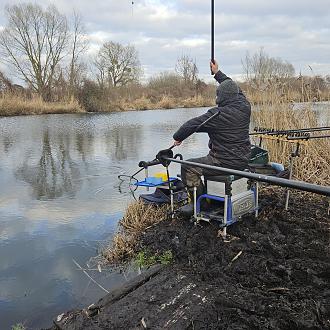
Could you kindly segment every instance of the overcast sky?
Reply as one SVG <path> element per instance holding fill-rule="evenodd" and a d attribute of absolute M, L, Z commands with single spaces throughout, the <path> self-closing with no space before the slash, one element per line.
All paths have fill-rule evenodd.
<path fill-rule="evenodd" d="M 210 79 L 209 71 L 210 45 L 210 0 L 135 0 L 133 5 L 129 0 L 59 0 L 55 1 L 37 0 L 35 2 L 44 6 L 51 3 L 55 4 L 59 11 L 68 15 L 75 9 L 83 16 L 90 42 L 90 52 L 94 54 L 105 41 L 115 41 L 125 44 L 130 43 L 137 48 L 146 78 L 161 71 L 174 69 L 177 58 L 183 54 L 187 54 L 196 60 L 202 78 L 206 80 Z M 330 0 L 225 0 L 215 0 L 216 14 L 216 56 L 224 72 L 236 78 L 242 74 L 241 60 L 248 50 L 251 55 L 262 47 L 271 57 L 279 57 L 292 63 L 297 73 L 312 74 L 309 68 L 311 66 L 315 74 L 330 75 Z M 4 26 L 6 22 L 3 9 L 7 3 L 12 4 L 22 2 L 14 0 L 6 1 L 0 0 L 0 26 Z"/>

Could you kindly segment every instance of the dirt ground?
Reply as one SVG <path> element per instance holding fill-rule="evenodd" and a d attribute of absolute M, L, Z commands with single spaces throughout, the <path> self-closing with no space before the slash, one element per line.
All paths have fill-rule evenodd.
<path fill-rule="evenodd" d="M 218 227 L 208 224 L 197 226 L 190 222 L 177 219 L 170 222 L 163 222 L 148 230 L 141 239 L 139 247 L 157 254 L 171 249 L 174 256 L 174 262 L 148 281 L 114 303 L 102 306 L 97 315 L 90 317 L 79 311 L 60 329 L 254 329 L 330 329 L 330 218 L 328 214 L 328 203 L 327 199 L 308 197 L 298 194 L 292 195 L 289 212 L 284 210 L 284 190 L 270 188 L 261 194 L 262 209 L 258 219 L 250 217 L 228 229 L 230 236 L 224 241 L 218 234 Z"/>

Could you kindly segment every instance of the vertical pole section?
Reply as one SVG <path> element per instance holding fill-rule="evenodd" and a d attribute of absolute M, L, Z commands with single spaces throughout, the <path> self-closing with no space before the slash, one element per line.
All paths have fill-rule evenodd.
<path fill-rule="evenodd" d="M 214 29 L 214 0 L 211 0 L 211 60 L 214 64 L 215 60 L 215 57 L 214 52 L 215 54 L 214 47 Z M 213 74 L 212 71 L 211 74 Z"/>
<path fill-rule="evenodd" d="M 293 179 L 292 178 L 293 169 L 294 161 L 294 156 L 292 155 L 290 159 L 289 172 L 289 180 Z M 287 189 L 286 196 L 285 209 L 287 212 L 289 205 L 290 191 L 291 190 Z"/>
<path fill-rule="evenodd" d="M 145 178 L 148 178 L 149 176 L 148 167 L 146 167 L 145 170 Z M 146 190 L 149 191 L 150 189 L 148 186 Z"/>
<path fill-rule="evenodd" d="M 289 180 L 291 180 L 293 175 L 294 159 L 295 157 L 299 157 L 299 149 L 300 145 L 301 144 L 297 143 L 296 148 L 294 152 L 293 151 L 290 158 L 289 173 Z M 287 189 L 286 197 L 285 208 L 286 212 L 288 210 L 289 206 L 290 191 L 291 190 Z"/>
<path fill-rule="evenodd" d="M 255 209 L 256 207 L 255 212 L 255 217 L 257 218 L 259 214 L 259 195 L 258 197 L 259 193 L 259 184 L 256 180 L 255 185 Z"/>
<path fill-rule="evenodd" d="M 225 197 L 224 208 L 224 220 L 223 222 L 224 226 L 222 234 L 223 238 L 226 239 L 227 231 L 228 209 L 228 196 L 226 193 Z"/>
<path fill-rule="evenodd" d="M 197 187 L 194 187 L 194 217 L 197 222 L 198 222 L 197 215 Z"/>
<path fill-rule="evenodd" d="M 169 167 L 167 166 L 166 168 L 168 184 L 169 189 L 170 193 L 170 197 L 171 211 L 171 218 L 174 219 L 174 195 L 173 186 L 170 180 Z"/>

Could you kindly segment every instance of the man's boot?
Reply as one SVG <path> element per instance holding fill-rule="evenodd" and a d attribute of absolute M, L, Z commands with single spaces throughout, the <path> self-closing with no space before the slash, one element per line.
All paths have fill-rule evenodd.
<path fill-rule="evenodd" d="M 194 189 L 192 188 L 188 188 L 188 204 L 187 204 L 183 206 L 179 209 L 179 213 L 185 218 L 189 218 L 188 219 L 192 217 L 194 213 Z M 197 198 L 203 194 L 204 192 L 204 187 L 202 184 L 197 187 L 197 193 L 196 191 Z"/>

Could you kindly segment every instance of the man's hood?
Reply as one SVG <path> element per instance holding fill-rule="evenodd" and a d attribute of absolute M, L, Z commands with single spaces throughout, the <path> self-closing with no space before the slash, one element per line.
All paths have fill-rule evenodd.
<path fill-rule="evenodd" d="M 239 88 L 237 84 L 232 80 L 231 79 L 227 79 L 221 83 L 217 88 L 216 94 L 217 94 L 216 100 L 216 104 L 220 106 L 222 106 L 226 104 L 237 97 L 239 93 Z"/>

